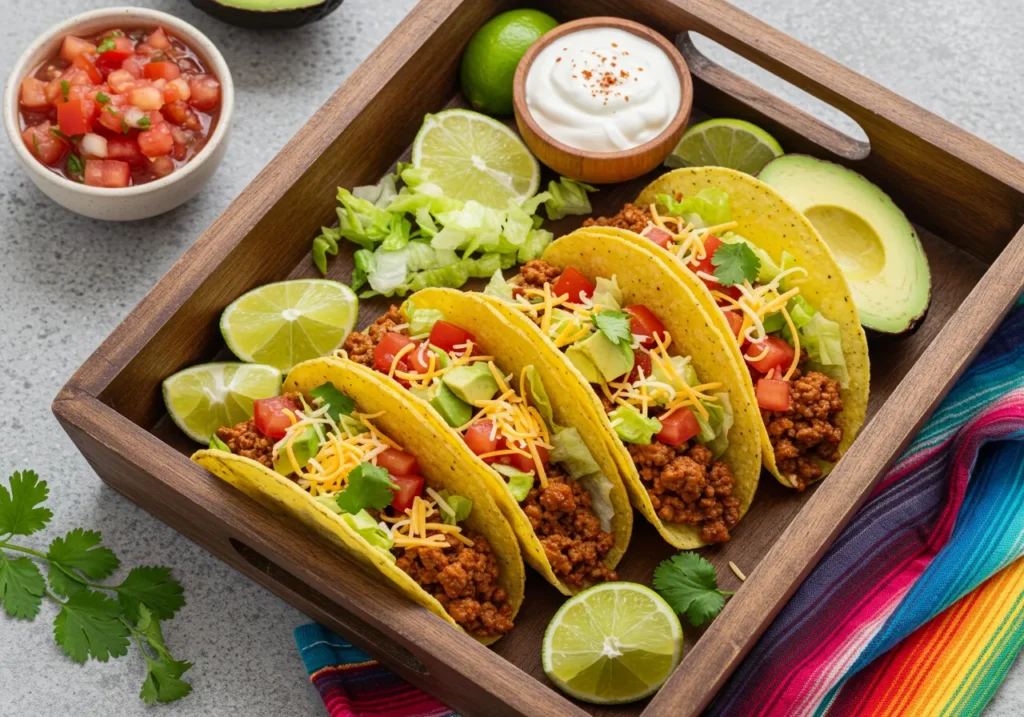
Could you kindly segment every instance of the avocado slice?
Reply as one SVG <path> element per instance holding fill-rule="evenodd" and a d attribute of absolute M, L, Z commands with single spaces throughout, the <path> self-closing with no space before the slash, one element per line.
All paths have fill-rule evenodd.
<path fill-rule="evenodd" d="M 341 5 L 344 0 L 190 0 L 193 5 L 208 14 L 224 22 L 238 26 L 256 29 L 274 29 L 293 28 L 323 19 Z"/>
<path fill-rule="evenodd" d="M 603 380 L 600 373 L 595 365 L 578 344 L 571 344 L 566 350 L 565 355 L 586 380 L 590 383 L 599 383 Z"/>
<path fill-rule="evenodd" d="M 773 187 L 809 219 L 829 246 L 848 282 L 862 325 L 878 333 L 899 334 L 910 332 L 923 320 L 930 301 L 931 282 L 928 261 L 916 232 L 903 213 L 885 192 L 861 175 L 837 164 L 802 155 L 785 155 L 767 163 L 758 178 Z"/>
<path fill-rule="evenodd" d="M 295 458 L 300 468 L 304 468 L 311 458 L 317 455 L 319 448 L 319 438 L 313 426 L 307 426 L 302 433 L 294 440 L 292 447 Z M 293 467 L 286 450 L 281 450 L 274 464 L 274 470 L 278 473 L 286 476 L 293 473 Z"/>
<path fill-rule="evenodd" d="M 616 344 L 607 338 L 603 332 L 599 331 L 574 345 L 590 360 L 607 382 L 627 374 L 632 370 L 635 358 L 631 347 L 627 343 Z"/>
<path fill-rule="evenodd" d="M 450 427 L 461 427 L 468 423 L 471 419 L 474 411 L 472 406 L 458 397 L 447 385 L 442 382 L 438 385 L 436 393 L 429 400 L 430 405 L 439 413 Z"/>
<path fill-rule="evenodd" d="M 479 362 L 457 367 L 445 373 L 441 382 L 460 400 L 471 406 L 477 401 L 490 399 L 498 392 L 498 385 L 490 371 L 487 364 L 483 362 Z"/>

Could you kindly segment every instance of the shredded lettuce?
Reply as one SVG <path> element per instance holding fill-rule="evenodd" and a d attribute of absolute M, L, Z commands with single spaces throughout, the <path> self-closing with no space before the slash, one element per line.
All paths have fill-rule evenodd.
<path fill-rule="evenodd" d="M 355 187 L 352 191 L 352 195 L 358 199 L 367 201 L 373 204 L 379 208 L 387 208 L 391 202 L 398 194 L 397 184 L 398 176 L 395 174 L 388 174 L 382 178 L 378 184 L 374 185 Z"/>
<path fill-rule="evenodd" d="M 550 453 L 550 461 L 561 464 L 572 479 L 579 479 L 584 476 L 599 472 L 600 468 L 594 459 L 589 449 L 583 440 L 577 428 L 573 427 L 564 427 L 552 436 L 552 449 Z"/>
<path fill-rule="evenodd" d="M 677 200 L 672 196 L 665 194 L 657 194 L 657 201 L 664 206 L 669 214 L 685 218 L 699 228 L 726 223 L 731 220 L 731 207 L 728 193 L 718 187 L 709 187 L 693 195 Z"/>
<path fill-rule="evenodd" d="M 611 501 L 611 495 L 612 485 L 608 478 L 601 473 L 595 473 L 579 479 L 581 484 L 591 497 L 591 510 L 601 523 L 601 529 L 606 532 L 611 532 L 611 522 L 615 515 L 615 511 Z"/>
<path fill-rule="evenodd" d="M 541 229 L 534 229 L 529 232 L 523 245 L 519 247 L 517 254 L 518 263 L 525 263 L 528 261 L 539 258 L 546 248 L 552 242 L 554 235 L 549 231 Z"/>
<path fill-rule="evenodd" d="M 715 395 L 717 402 L 702 402 L 709 413 L 709 418 L 706 422 L 698 413 L 697 418 L 702 430 L 697 439 L 706 445 L 712 452 L 715 458 L 723 454 L 729 445 L 728 434 L 734 422 L 734 414 L 728 394 L 723 392 Z"/>
<path fill-rule="evenodd" d="M 394 541 L 387 532 L 383 530 L 380 526 L 366 510 L 361 510 L 354 514 L 340 513 L 341 519 L 346 523 L 371 545 L 394 560 L 394 556 L 389 551 L 394 546 Z"/>
<path fill-rule="evenodd" d="M 584 215 L 592 213 L 592 207 L 588 196 L 588 192 L 598 192 L 597 188 L 590 185 L 563 177 L 557 181 L 553 180 L 549 183 L 548 192 L 549 197 L 545 201 L 546 214 L 550 220 L 557 220 L 569 215 Z"/>
<path fill-rule="evenodd" d="M 634 408 L 626 406 L 619 406 L 607 415 L 617 435 L 623 442 L 635 444 L 649 445 L 655 435 L 662 431 L 662 424 L 655 418 L 645 417 Z"/>
<path fill-rule="evenodd" d="M 515 467 L 499 464 L 493 464 L 491 467 L 500 474 L 507 478 L 507 484 L 510 491 L 517 502 L 522 502 L 526 498 L 534 483 L 534 474 L 521 471 Z"/>
<path fill-rule="evenodd" d="M 486 295 L 495 297 L 504 301 L 513 302 L 512 288 L 504 278 L 500 266 L 491 277 L 483 292 Z"/>
<path fill-rule="evenodd" d="M 454 516 L 441 509 L 442 521 L 446 524 L 451 525 L 455 525 L 469 517 L 473 506 L 472 500 L 466 497 L 455 494 L 451 494 L 446 490 L 442 490 L 438 493 L 444 501 L 451 507 L 454 512 Z"/>
<path fill-rule="evenodd" d="M 592 299 L 594 305 L 598 305 L 604 310 L 612 310 L 616 311 L 620 310 L 623 302 L 623 295 L 617 283 L 615 275 L 610 279 L 603 277 L 597 277 L 595 283 L 596 287 Z"/>
<path fill-rule="evenodd" d="M 440 310 L 421 308 L 416 308 L 412 300 L 408 300 L 405 305 L 405 312 L 409 320 L 409 335 L 414 338 L 419 338 L 428 336 L 436 321 L 444 319 L 444 314 Z"/>
<path fill-rule="evenodd" d="M 531 365 L 527 367 L 526 372 L 527 381 L 531 395 L 530 400 L 531 405 L 537 409 L 549 430 L 553 432 L 557 430 L 557 426 L 554 422 L 552 406 L 546 390 L 538 373 L 535 367 Z"/>
<path fill-rule="evenodd" d="M 691 364 L 691 358 L 674 355 L 669 358 L 675 373 L 689 386 L 698 386 L 699 380 L 696 371 Z M 651 374 L 656 381 L 667 384 L 673 388 L 677 392 L 682 390 L 674 376 L 668 371 L 662 369 L 660 362 L 654 362 L 652 368 Z"/>
<path fill-rule="evenodd" d="M 848 388 L 850 379 L 841 341 L 841 329 L 837 323 L 826 318 L 820 313 L 816 313 L 806 325 L 799 329 L 802 347 L 807 353 L 811 368 L 822 372 L 839 382 L 841 388 Z"/>

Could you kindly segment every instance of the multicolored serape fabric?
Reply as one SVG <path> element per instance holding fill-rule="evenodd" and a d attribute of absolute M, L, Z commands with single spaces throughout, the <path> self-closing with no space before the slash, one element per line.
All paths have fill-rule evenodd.
<path fill-rule="evenodd" d="M 876 717 L 974 716 L 981 713 L 1024 643 L 1024 444 L 1024 308 L 1019 304 L 865 505 L 774 622 L 708 710 L 723 717 L 785 716 Z M 308 669 L 332 716 L 446 717 L 452 713 L 317 625 L 296 629 L 296 638 Z"/>

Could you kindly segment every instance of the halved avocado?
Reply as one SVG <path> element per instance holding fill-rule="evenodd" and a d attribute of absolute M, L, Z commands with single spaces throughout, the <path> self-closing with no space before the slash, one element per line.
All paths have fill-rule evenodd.
<path fill-rule="evenodd" d="M 808 156 L 792 154 L 771 160 L 757 176 L 778 191 L 809 219 L 829 246 L 848 282 L 862 325 L 867 329 L 886 334 L 901 334 L 913 330 L 923 319 L 930 301 L 930 269 L 921 242 L 906 217 L 885 192 L 861 175 L 842 166 Z"/>
<path fill-rule="evenodd" d="M 343 0 L 190 0 L 195 7 L 224 22 L 238 26 L 256 29 L 275 29 L 296 27 L 320 20 L 342 5 Z"/>

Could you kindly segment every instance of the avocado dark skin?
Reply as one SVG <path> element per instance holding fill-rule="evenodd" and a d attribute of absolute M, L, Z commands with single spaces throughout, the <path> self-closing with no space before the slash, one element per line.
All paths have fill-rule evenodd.
<path fill-rule="evenodd" d="M 284 29 L 297 27 L 321 20 L 339 7 L 344 0 L 326 0 L 314 6 L 290 9 L 276 8 L 272 0 L 268 0 L 264 10 L 244 9 L 222 4 L 216 0 L 189 0 L 193 5 L 209 15 L 229 24 L 252 29 Z"/>

